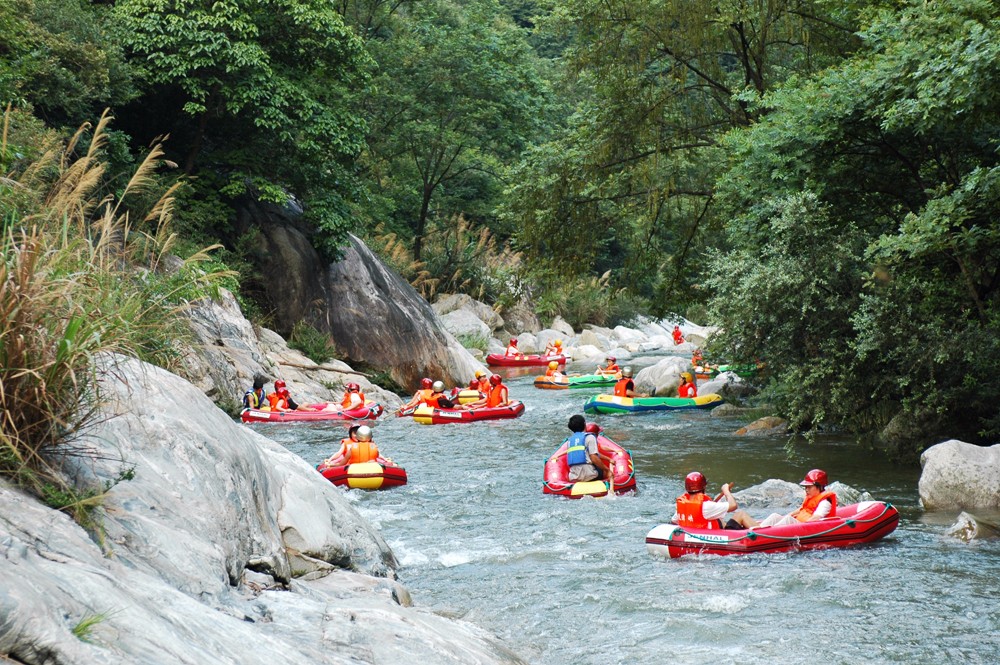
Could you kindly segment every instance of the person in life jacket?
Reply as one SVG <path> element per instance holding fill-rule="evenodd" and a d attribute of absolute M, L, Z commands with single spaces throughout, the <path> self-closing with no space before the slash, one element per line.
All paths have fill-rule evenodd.
<path fill-rule="evenodd" d="M 419 405 L 428 403 L 433 393 L 432 387 L 433 383 L 431 379 L 426 377 L 421 380 L 421 387 L 414 395 L 409 402 L 400 407 L 399 411 L 400 413 L 408 409 L 415 407 Z"/>
<path fill-rule="evenodd" d="M 269 394 L 267 398 L 272 411 L 289 411 L 300 410 L 300 407 L 292 398 L 284 380 L 279 379 L 274 382 L 275 392 Z"/>
<path fill-rule="evenodd" d="M 633 371 L 631 367 L 627 366 L 620 371 L 622 376 L 615 385 L 613 395 L 621 397 L 628 397 L 632 398 L 638 396 L 634 390 Z"/>
<path fill-rule="evenodd" d="M 604 458 L 600 456 L 596 433 L 600 430 L 596 426 L 591 427 L 589 432 L 584 416 L 576 414 L 569 419 L 568 424 L 571 434 L 566 441 L 566 459 L 568 467 L 568 479 L 572 482 L 585 482 L 609 477 L 610 469 Z"/>
<path fill-rule="evenodd" d="M 547 369 L 545 375 L 547 377 L 560 377 L 565 375 L 559 370 L 559 363 L 556 361 L 549 361 Z"/>
<path fill-rule="evenodd" d="M 373 433 L 370 427 L 363 425 L 354 425 L 349 430 L 349 436 L 341 440 L 341 447 L 336 453 L 322 462 L 319 466 L 320 470 L 330 467 L 374 461 L 384 462 L 384 458 L 381 457 L 377 446 L 373 440 Z"/>
<path fill-rule="evenodd" d="M 595 374 L 604 376 L 609 375 L 617 375 L 620 371 L 620 367 L 617 365 L 615 356 L 606 356 L 606 366 L 598 366 Z"/>
<path fill-rule="evenodd" d="M 505 357 L 523 357 L 523 354 L 519 351 L 517 347 L 518 341 L 516 338 L 510 338 L 508 347 L 505 351 Z"/>
<path fill-rule="evenodd" d="M 430 397 L 425 403 L 433 407 L 450 409 L 455 407 L 455 402 L 448 398 L 444 393 L 445 386 L 443 382 L 438 380 L 433 382 L 432 387 L 432 393 Z"/>
<path fill-rule="evenodd" d="M 700 348 L 696 348 L 692 354 L 692 366 L 702 366 L 704 361 L 703 353 Z"/>
<path fill-rule="evenodd" d="M 720 495 L 713 500 L 705 494 L 708 479 L 699 472 L 695 471 L 688 474 L 685 479 L 685 494 L 676 498 L 676 511 L 671 520 L 682 527 L 704 529 L 732 529 L 749 528 L 757 523 L 745 512 L 737 509 L 737 503 L 731 492 L 729 483 L 722 485 Z M 734 514 L 725 524 L 723 520 L 729 512 Z"/>
<path fill-rule="evenodd" d="M 685 372 L 680 375 L 682 381 L 678 388 L 678 397 L 691 398 L 697 397 L 697 387 L 692 374 L 688 372 Z"/>
<path fill-rule="evenodd" d="M 544 355 L 548 356 L 555 355 L 560 355 L 563 353 L 562 346 L 562 339 L 557 339 L 548 343 L 545 348 Z"/>
<path fill-rule="evenodd" d="M 682 333 L 678 325 L 675 325 L 672 332 L 673 340 L 676 346 L 685 342 L 684 338 Z"/>
<path fill-rule="evenodd" d="M 470 383 L 470 388 L 476 388 L 484 397 L 489 391 L 490 385 L 488 376 L 485 371 L 479 369 L 475 371 L 475 385 Z"/>
<path fill-rule="evenodd" d="M 484 398 L 465 405 L 465 408 L 472 409 L 484 407 L 496 407 L 505 406 L 510 403 L 508 389 L 502 382 L 502 378 L 497 374 L 492 374 L 489 379 L 490 389 Z"/>
<path fill-rule="evenodd" d="M 267 380 L 265 377 L 258 375 L 254 377 L 252 389 L 246 392 L 243 397 L 243 407 L 251 409 L 269 409 L 270 407 L 265 392 L 263 388 Z"/>
<path fill-rule="evenodd" d="M 341 407 L 345 410 L 360 408 L 364 406 L 366 402 L 365 396 L 361 389 L 359 384 L 352 382 L 346 385 L 346 390 L 341 401 Z"/>
<path fill-rule="evenodd" d="M 755 525 L 764 526 L 788 525 L 800 522 L 809 522 L 836 516 L 837 498 L 835 493 L 825 489 L 828 482 L 827 473 L 820 469 L 813 469 L 807 473 L 805 477 L 799 484 L 805 488 L 806 496 L 800 508 L 787 515 L 774 513 Z"/>

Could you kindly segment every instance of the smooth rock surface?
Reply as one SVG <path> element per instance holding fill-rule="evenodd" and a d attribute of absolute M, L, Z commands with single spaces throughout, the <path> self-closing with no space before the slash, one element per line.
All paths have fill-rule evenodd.
<path fill-rule="evenodd" d="M 953 439 L 933 446 L 924 451 L 920 459 L 922 470 L 918 485 L 921 505 L 928 511 L 947 510 L 974 510 L 978 508 L 993 509 L 1000 508 L 1000 443 L 985 448 Z"/>

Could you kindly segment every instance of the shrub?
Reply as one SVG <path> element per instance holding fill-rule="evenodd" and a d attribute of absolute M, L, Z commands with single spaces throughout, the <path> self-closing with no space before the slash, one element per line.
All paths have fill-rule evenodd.
<path fill-rule="evenodd" d="M 0 472 L 41 495 L 46 487 L 69 489 L 59 472 L 62 457 L 85 453 L 73 440 L 93 420 L 98 404 L 95 359 L 100 354 L 120 353 L 172 368 L 179 364 L 178 331 L 188 329 L 177 323 L 177 316 L 190 300 L 207 295 L 220 273 L 200 270 L 196 264 L 207 256 L 202 251 L 168 269 L 167 255 L 174 238 L 168 232 L 174 188 L 169 188 L 147 208 L 142 204 L 154 186 L 162 152 L 158 145 L 152 150 L 117 196 L 105 194 L 105 168 L 101 153 L 110 116 L 105 114 L 92 132 L 86 124 L 64 146 L 48 134 L 35 159 L 18 163 L 0 183 L 0 217 L 2 221 L 0 280 L 0 406 L 5 416 L 0 424 Z M 7 132 L 12 111 L 7 110 L 0 154 L 28 152 L 10 147 L 18 137 Z"/>
<path fill-rule="evenodd" d="M 300 320 L 293 326 L 288 343 L 289 347 L 300 351 L 316 363 L 321 364 L 332 358 L 336 357 L 336 350 L 329 336 L 304 321 Z"/>

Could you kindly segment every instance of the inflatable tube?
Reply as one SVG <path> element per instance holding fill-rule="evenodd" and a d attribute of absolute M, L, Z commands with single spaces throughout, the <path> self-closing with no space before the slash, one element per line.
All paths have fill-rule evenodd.
<path fill-rule="evenodd" d="M 415 421 L 422 424 L 442 424 L 516 418 L 523 414 L 525 406 L 519 401 L 512 401 L 509 405 L 497 407 L 481 407 L 473 409 L 442 409 L 421 405 L 416 408 L 412 414 Z"/>
<path fill-rule="evenodd" d="M 569 470 L 566 460 L 567 441 L 560 446 L 545 463 L 543 474 L 543 493 L 575 498 L 589 496 L 602 497 L 608 494 L 609 486 L 607 480 L 598 480 L 582 482 L 569 482 Z M 637 491 L 632 457 L 630 452 L 624 449 L 620 445 L 600 433 L 597 437 L 599 453 L 606 457 L 610 457 L 614 481 L 614 493 L 619 494 Z"/>
<path fill-rule="evenodd" d="M 477 390 L 471 389 L 465 389 L 460 391 L 459 391 L 457 395 L 451 398 L 453 400 L 460 404 L 468 404 L 482 399 L 485 396 Z"/>
<path fill-rule="evenodd" d="M 569 379 L 566 375 L 550 376 L 546 376 L 539 376 L 534 379 L 534 387 L 541 389 L 555 389 L 557 390 L 569 388 Z"/>
<path fill-rule="evenodd" d="M 509 356 L 494 353 L 487 355 L 486 362 L 488 366 L 509 367 L 547 366 L 550 361 L 555 361 L 562 365 L 566 364 L 567 358 L 564 354 L 547 356 L 537 355 Z"/>
<path fill-rule="evenodd" d="M 697 365 L 692 368 L 696 378 L 700 380 L 709 380 L 718 376 L 719 370 L 717 366 L 703 365 Z"/>
<path fill-rule="evenodd" d="M 568 381 L 570 389 L 612 387 L 622 378 L 620 374 L 605 375 L 593 374 L 588 375 L 570 376 Z"/>
<path fill-rule="evenodd" d="M 597 395 L 590 398 L 584 406 L 584 411 L 588 413 L 616 414 L 687 409 L 710 409 L 723 403 L 723 399 L 719 394 L 711 393 L 706 395 L 690 398 L 666 397 L 632 398 L 609 395 Z"/>
<path fill-rule="evenodd" d="M 266 411 L 254 409 L 244 409 L 241 413 L 241 421 L 246 422 L 262 422 L 279 423 L 347 420 L 374 420 L 382 414 L 384 409 L 381 404 L 370 404 L 363 407 L 347 410 L 338 408 L 332 411 L 314 410 L 280 411 Z M 327 404 L 321 403 L 304 406 L 321 409 Z"/>
<path fill-rule="evenodd" d="M 329 467 L 322 465 L 317 466 L 318 471 L 335 485 L 356 489 L 378 490 L 405 485 L 407 481 L 407 476 L 404 469 L 387 460 L 383 462 L 374 461 Z"/>
<path fill-rule="evenodd" d="M 843 547 L 876 541 L 894 531 L 899 521 L 898 511 L 890 504 L 879 501 L 869 501 L 838 507 L 836 517 L 790 525 L 734 530 L 683 528 L 674 524 L 663 524 L 652 529 L 645 538 L 648 552 L 657 556 L 675 558 L 690 554 L 716 554 L 721 555 L 778 552 Z"/>

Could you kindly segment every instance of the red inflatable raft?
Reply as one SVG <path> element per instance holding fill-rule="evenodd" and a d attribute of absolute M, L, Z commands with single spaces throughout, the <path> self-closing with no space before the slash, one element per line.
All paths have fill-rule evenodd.
<path fill-rule="evenodd" d="M 519 401 L 513 401 L 506 406 L 492 407 L 480 407 L 473 409 L 449 409 L 433 408 L 426 405 L 420 405 L 413 411 L 412 416 L 415 421 L 422 424 L 441 424 L 515 418 L 523 414 L 525 406 Z"/>
<path fill-rule="evenodd" d="M 540 366 L 547 366 L 550 361 L 555 361 L 563 366 L 567 361 L 566 356 L 561 354 L 544 356 L 540 355 L 508 356 L 501 354 L 489 354 L 486 358 L 486 362 L 488 366 L 511 367 Z"/>
<path fill-rule="evenodd" d="M 387 460 L 383 462 L 374 461 L 329 467 L 322 465 L 317 466 L 318 471 L 335 485 L 351 488 L 374 490 L 383 489 L 405 485 L 407 481 L 407 476 L 404 469 Z"/>
<path fill-rule="evenodd" d="M 585 496 L 607 497 L 609 491 L 609 483 L 605 480 L 598 480 L 582 482 L 572 482 L 568 480 L 569 472 L 566 454 L 568 442 L 564 442 L 546 462 L 543 473 L 543 493 L 564 496 L 571 498 L 581 498 Z M 602 456 L 611 458 L 615 493 L 619 494 L 636 491 L 636 483 L 631 453 L 602 434 L 597 434 L 598 450 Z"/>
<path fill-rule="evenodd" d="M 321 410 L 269 411 L 253 409 L 244 409 L 241 413 L 241 421 L 246 422 L 270 422 L 275 423 L 350 420 L 374 420 L 384 412 L 381 404 L 371 404 L 363 407 L 348 410 L 338 409 L 329 411 Z M 321 409 L 327 404 L 311 404 L 303 407 Z"/>
<path fill-rule="evenodd" d="M 790 525 L 733 530 L 683 528 L 674 524 L 659 525 L 650 531 L 646 538 L 647 550 L 654 555 L 675 558 L 689 554 L 745 554 L 757 552 L 769 553 L 787 551 L 844 547 L 878 540 L 895 530 L 899 521 L 898 511 L 890 504 L 878 501 L 868 501 L 836 508 L 836 517 Z"/>

